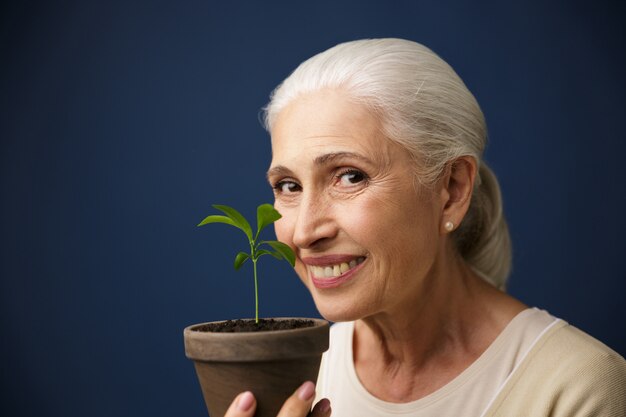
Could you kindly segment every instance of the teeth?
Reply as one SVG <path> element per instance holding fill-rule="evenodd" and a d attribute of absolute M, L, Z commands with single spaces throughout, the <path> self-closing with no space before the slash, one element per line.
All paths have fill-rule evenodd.
<path fill-rule="evenodd" d="M 333 276 L 335 277 L 339 277 L 337 276 L 341 275 L 340 266 L 338 265 L 334 265 L 333 268 Z"/>
<path fill-rule="evenodd" d="M 337 277 L 355 267 L 364 261 L 365 259 L 364 257 L 360 257 L 352 260 L 348 263 L 346 262 L 334 265 L 322 266 L 311 266 L 309 267 L 313 275 L 314 276 L 320 278 L 327 277 L 325 278 Z"/>

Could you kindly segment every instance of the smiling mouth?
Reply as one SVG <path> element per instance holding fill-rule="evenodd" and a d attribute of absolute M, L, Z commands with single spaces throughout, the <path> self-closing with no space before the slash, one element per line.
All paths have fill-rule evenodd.
<path fill-rule="evenodd" d="M 334 278 L 339 277 L 353 269 L 365 261 L 365 257 L 359 257 L 348 262 L 343 262 L 335 264 L 321 266 L 313 265 L 309 265 L 310 270 L 313 278 L 321 279 Z"/>

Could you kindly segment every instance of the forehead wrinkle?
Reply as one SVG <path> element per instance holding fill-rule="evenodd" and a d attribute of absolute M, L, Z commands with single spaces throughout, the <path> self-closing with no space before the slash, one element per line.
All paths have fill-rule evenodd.
<path fill-rule="evenodd" d="M 369 164 L 372 164 L 372 161 L 365 157 L 357 153 L 345 151 L 339 151 L 341 152 L 336 152 L 324 154 L 316 157 L 314 161 L 315 165 L 324 165 L 332 162 L 338 159 L 347 158 L 352 158 L 360 160 Z"/>

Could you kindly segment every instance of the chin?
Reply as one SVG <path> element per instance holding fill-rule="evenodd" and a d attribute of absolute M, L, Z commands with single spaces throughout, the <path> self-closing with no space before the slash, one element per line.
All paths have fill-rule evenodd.
<path fill-rule="evenodd" d="M 348 305 L 342 305 L 342 303 L 333 303 L 332 300 L 322 300 L 315 296 L 314 297 L 314 301 L 317 309 L 323 318 L 331 322 L 341 322 L 354 321 L 366 316 L 365 312 L 360 308 L 355 308 L 354 304 L 346 303 Z"/>

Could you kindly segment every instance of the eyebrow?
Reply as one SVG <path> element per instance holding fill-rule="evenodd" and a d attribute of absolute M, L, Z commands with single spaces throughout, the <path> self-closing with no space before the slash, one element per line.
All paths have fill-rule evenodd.
<path fill-rule="evenodd" d="M 364 156 L 357 153 L 344 151 L 340 152 L 329 153 L 318 156 L 314 159 L 314 164 L 320 166 L 329 164 L 337 160 L 350 158 L 359 160 L 367 164 L 372 165 L 373 163 L 372 161 Z M 282 165 L 278 165 L 269 169 L 266 175 L 268 179 L 274 175 L 283 175 L 292 174 L 292 171 L 288 168 Z"/>

